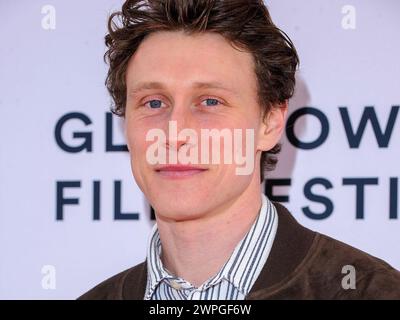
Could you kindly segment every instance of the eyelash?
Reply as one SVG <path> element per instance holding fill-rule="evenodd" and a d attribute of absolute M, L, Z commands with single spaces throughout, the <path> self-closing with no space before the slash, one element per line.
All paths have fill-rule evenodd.
<path fill-rule="evenodd" d="M 209 96 L 211 97 L 206 97 L 200 101 L 202 102 L 206 100 L 216 100 L 218 104 L 216 105 L 204 106 L 202 106 L 206 108 L 209 107 L 216 107 L 224 103 L 220 100 L 221 99 L 216 98 Z M 161 101 L 162 104 L 164 102 L 160 99 L 155 98 L 153 99 L 148 100 L 141 105 L 145 107 L 146 107 L 146 104 L 150 103 L 152 101 Z M 150 109 L 161 109 L 162 107 L 157 108 L 153 108 L 147 107 Z"/>

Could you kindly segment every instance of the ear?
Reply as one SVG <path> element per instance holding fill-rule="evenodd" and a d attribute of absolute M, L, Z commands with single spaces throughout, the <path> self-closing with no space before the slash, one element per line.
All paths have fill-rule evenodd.
<path fill-rule="evenodd" d="M 260 123 L 260 127 L 258 139 L 257 150 L 263 151 L 267 151 L 273 148 L 279 141 L 282 135 L 285 126 L 287 113 L 288 109 L 288 99 L 283 102 L 272 106 L 268 114 L 262 113 L 262 118 Z"/>

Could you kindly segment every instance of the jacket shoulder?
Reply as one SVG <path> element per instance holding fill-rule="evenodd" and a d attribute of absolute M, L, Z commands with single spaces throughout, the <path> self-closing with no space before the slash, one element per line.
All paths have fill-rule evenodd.
<path fill-rule="evenodd" d="M 313 263 L 318 268 L 323 270 L 326 265 L 326 271 L 331 274 L 330 279 L 333 280 L 337 279 L 338 289 L 337 294 L 334 296 L 339 299 L 400 299 L 400 272 L 383 260 L 367 253 L 361 250 L 325 235 L 321 235 L 321 244 Z"/>
<path fill-rule="evenodd" d="M 131 295 L 135 291 L 140 294 L 140 289 L 143 285 L 142 275 L 145 268 L 145 262 L 142 263 L 121 272 L 107 279 L 77 298 L 77 300 L 119 300 L 126 299 L 125 294 L 126 289 L 126 285 L 129 280 L 130 286 L 134 286 L 131 291 Z M 141 299 L 138 296 L 137 299 Z"/>
<path fill-rule="evenodd" d="M 246 299 L 367 299 L 400 299 L 400 272 L 384 261 L 352 246 L 323 234 L 311 230 L 298 223 L 286 207 L 279 203 L 273 202 L 278 212 L 279 220 L 276 236 L 269 257 L 258 278 Z"/>

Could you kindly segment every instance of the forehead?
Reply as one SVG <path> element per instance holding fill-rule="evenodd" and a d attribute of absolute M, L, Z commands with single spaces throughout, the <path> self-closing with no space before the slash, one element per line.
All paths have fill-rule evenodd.
<path fill-rule="evenodd" d="M 233 89 L 246 90 L 255 86 L 255 78 L 253 57 L 250 52 L 237 50 L 221 35 L 209 32 L 190 35 L 186 34 L 181 31 L 164 31 L 151 34 L 144 39 L 135 53 L 129 61 L 127 72 L 127 83 L 128 87 L 144 81 L 155 81 L 185 85 L 196 82 L 217 82 Z"/>

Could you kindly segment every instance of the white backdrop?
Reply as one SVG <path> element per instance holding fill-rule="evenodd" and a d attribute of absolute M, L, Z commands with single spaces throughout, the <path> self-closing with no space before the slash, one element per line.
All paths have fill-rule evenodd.
<path fill-rule="evenodd" d="M 128 153 L 123 151 L 111 151 L 124 143 L 121 121 L 115 117 L 106 125 L 110 101 L 103 83 L 107 69 L 102 60 L 107 17 L 110 12 L 120 7 L 122 2 L 110 0 L 75 1 L 1 0 L 0 8 L 0 298 L 73 299 L 106 278 L 145 259 L 148 234 L 153 223 L 150 217 L 149 206 L 131 176 Z M 290 116 L 295 116 L 297 111 L 318 111 L 318 117 L 312 114 L 300 116 L 289 133 L 304 143 L 316 141 L 322 132 L 328 135 L 311 149 L 295 147 L 285 133 L 278 169 L 270 175 L 270 185 L 281 182 L 285 185 L 273 187 L 271 197 L 282 196 L 281 200 L 302 224 L 346 242 L 383 259 L 400 269 L 400 214 L 397 202 L 399 194 L 400 119 L 397 113 L 400 102 L 400 42 L 400 2 L 396 0 L 308 1 L 274 0 L 267 3 L 274 21 L 292 38 L 299 52 L 301 64 L 295 96 L 290 103 Z M 56 141 L 57 122 L 72 113 L 72 118 L 61 125 L 60 137 L 67 146 L 78 147 L 86 141 L 85 150 L 73 153 L 63 150 Z M 61 206 L 62 197 L 73 203 Z M 355 183 L 359 183 L 357 196 Z"/>

